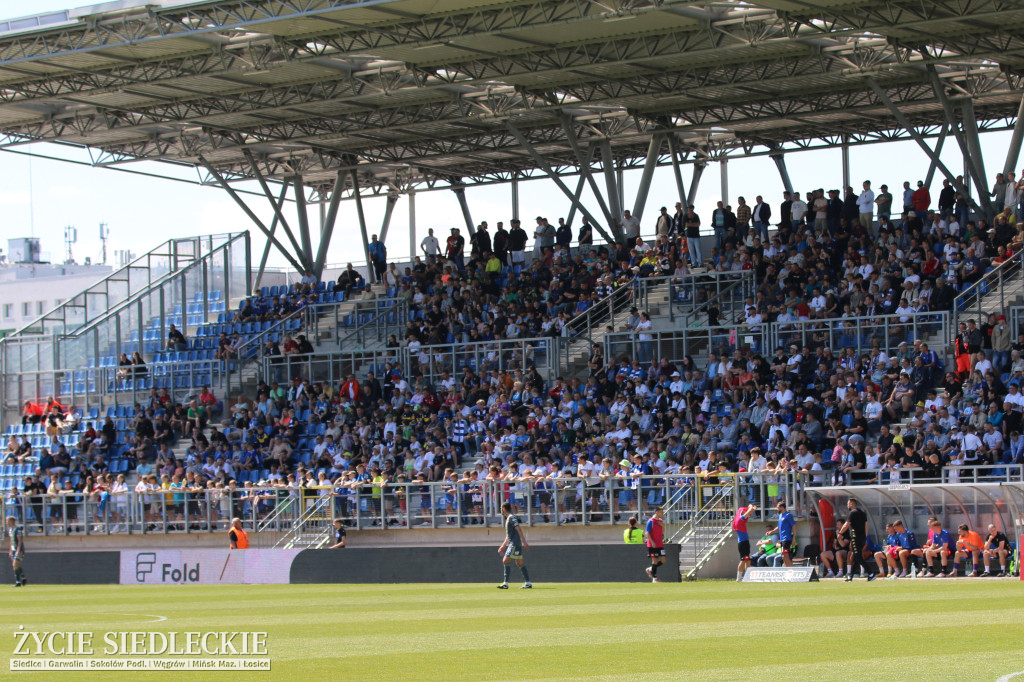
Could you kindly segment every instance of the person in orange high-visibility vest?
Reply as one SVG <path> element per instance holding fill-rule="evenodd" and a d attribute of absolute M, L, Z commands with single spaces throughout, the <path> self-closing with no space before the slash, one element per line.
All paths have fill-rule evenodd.
<path fill-rule="evenodd" d="M 249 540 L 246 532 L 242 527 L 241 519 L 235 517 L 231 523 L 231 527 L 229 531 L 229 535 L 230 549 L 249 549 Z"/>

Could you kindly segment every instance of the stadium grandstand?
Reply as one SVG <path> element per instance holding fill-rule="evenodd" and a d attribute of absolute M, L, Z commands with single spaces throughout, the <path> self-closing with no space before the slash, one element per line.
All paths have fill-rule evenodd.
<path fill-rule="evenodd" d="M 894 514 L 923 536 L 929 519 L 1020 536 L 1024 491 L 1024 176 L 1015 174 L 1024 132 L 1024 7 L 1002 2 L 876 0 L 850 5 L 821 1 L 700 2 L 664 0 L 487 2 L 226 1 L 114 3 L 0 23 L 0 150 L 43 142 L 54 159 L 202 184 L 229 195 L 252 230 L 167 240 L 0 342 L 3 378 L 0 481 L 4 515 L 15 514 L 31 537 L 224 534 L 237 516 L 262 548 L 319 548 L 329 543 L 334 520 L 366 534 L 496 526 L 507 500 L 530 527 L 608 527 L 665 507 L 668 538 L 679 545 L 681 575 L 696 576 L 724 547 L 738 506 L 757 504 L 752 520 L 772 526 L 778 501 L 807 521 L 798 554 L 812 562 L 836 543 L 846 497 L 859 498 L 880 547 Z M 427 191 L 454 191 L 465 222 L 420 248 L 413 219 L 409 262 L 386 257 L 390 219 L 397 198 Z M 850 179 L 849 147 L 913 139 L 929 161 L 914 177 L 892 177 L 883 165 L 867 180 Z M 729 198 L 728 160 L 761 155 L 773 159 L 787 193 L 763 203 L 758 186 Z M 787 169 L 807 149 L 843 149 L 843 187 L 793 187 Z M 521 216 L 520 184 L 542 178 L 555 182 L 571 211 L 563 224 Z M 507 215 L 473 221 L 467 186 L 509 184 Z M 717 209 L 698 215 L 692 203 L 705 169 L 717 162 L 724 187 Z M 336 232 L 361 241 L 365 263 L 331 269 L 326 258 Z M 1013 131 L 1005 161 L 983 160 L 979 135 L 994 130 Z M 388 202 L 381 229 L 368 228 L 361 202 L 376 196 Z M 660 168 L 674 177 L 675 193 L 650 198 L 651 178 Z M 355 201 L 360 224 L 335 228 L 341 201 Z M 958 145 L 966 172 L 951 170 L 940 155 L 942 144 Z M 266 269 L 271 252 L 289 263 L 291 277 Z M 630 210 L 623 173 L 642 175 Z M 270 226 L 252 208 L 265 200 L 273 209 Z M 666 208 L 645 215 L 649 198 Z"/>

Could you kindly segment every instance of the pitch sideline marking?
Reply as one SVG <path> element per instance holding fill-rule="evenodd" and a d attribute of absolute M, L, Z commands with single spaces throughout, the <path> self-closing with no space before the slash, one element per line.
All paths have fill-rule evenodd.
<path fill-rule="evenodd" d="M 168 617 L 159 615 L 151 614 L 128 613 L 114 612 L 96 612 L 105 615 L 139 616 L 153 618 L 154 618 L 153 623 L 167 621 Z"/>
<path fill-rule="evenodd" d="M 996 682 L 1008 682 L 1012 679 L 1024 675 L 1024 671 L 1019 671 L 1017 672 L 1011 673 L 998 678 L 997 678 Z"/>

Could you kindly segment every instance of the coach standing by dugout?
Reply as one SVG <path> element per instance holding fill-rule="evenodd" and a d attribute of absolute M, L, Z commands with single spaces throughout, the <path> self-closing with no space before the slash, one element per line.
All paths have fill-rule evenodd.
<path fill-rule="evenodd" d="M 861 565 L 861 570 L 866 576 L 869 582 L 874 580 L 875 576 L 864 563 L 864 557 L 863 553 L 867 542 L 867 516 L 865 512 L 859 509 L 858 501 L 852 497 L 848 499 L 847 506 L 850 511 L 849 517 L 844 525 L 840 530 L 840 535 L 848 529 L 850 533 L 850 545 L 848 559 L 849 572 L 844 581 L 849 582 L 853 580 L 853 568 L 857 565 Z"/>

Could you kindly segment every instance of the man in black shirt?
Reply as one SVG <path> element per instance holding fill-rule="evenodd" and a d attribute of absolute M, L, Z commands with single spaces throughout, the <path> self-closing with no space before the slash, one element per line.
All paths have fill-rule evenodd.
<path fill-rule="evenodd" d="M 866 548 L 868 519 L 866 513 L 859 509 L 859 505 L 856 499 L 851 497 L 847 502 L 847 506 L 850 511 L 848 519 L 840 531 L 840 533 L 850 530 L 850 549 L 848 559 L 848 571 L 845 581 L 849 582 L 853 580 L 853 568 L 860 564 L 862 573 L 866 575 L 869 582 L 875 579 L 875 574 L 869 572 L 869 568 L 864 562 L 864 552 Z"/>
<path fill-rule="evenodd" d="M 332 532 L 332 536 L 335 543 L 327 547 L 329 549 L 346 548 L 346 530 L 341 519 L 334 519 L 334 528 Z"/>
<path fill-rule="evenodd" d="M 1000 562 L 1000 571 L 996 577 L 1003 577 L 1007 575 L 1007 560 L 1010 550 L 1010 545 L 1007 537 L 1002 531 L 998 531 L 994 525 L 989 524 L 987 535 L 984 540 L 983 559 L 985 569 L 982 577 L 990 576 L 990 562 L 992 558 L 998 557 Z"/>

